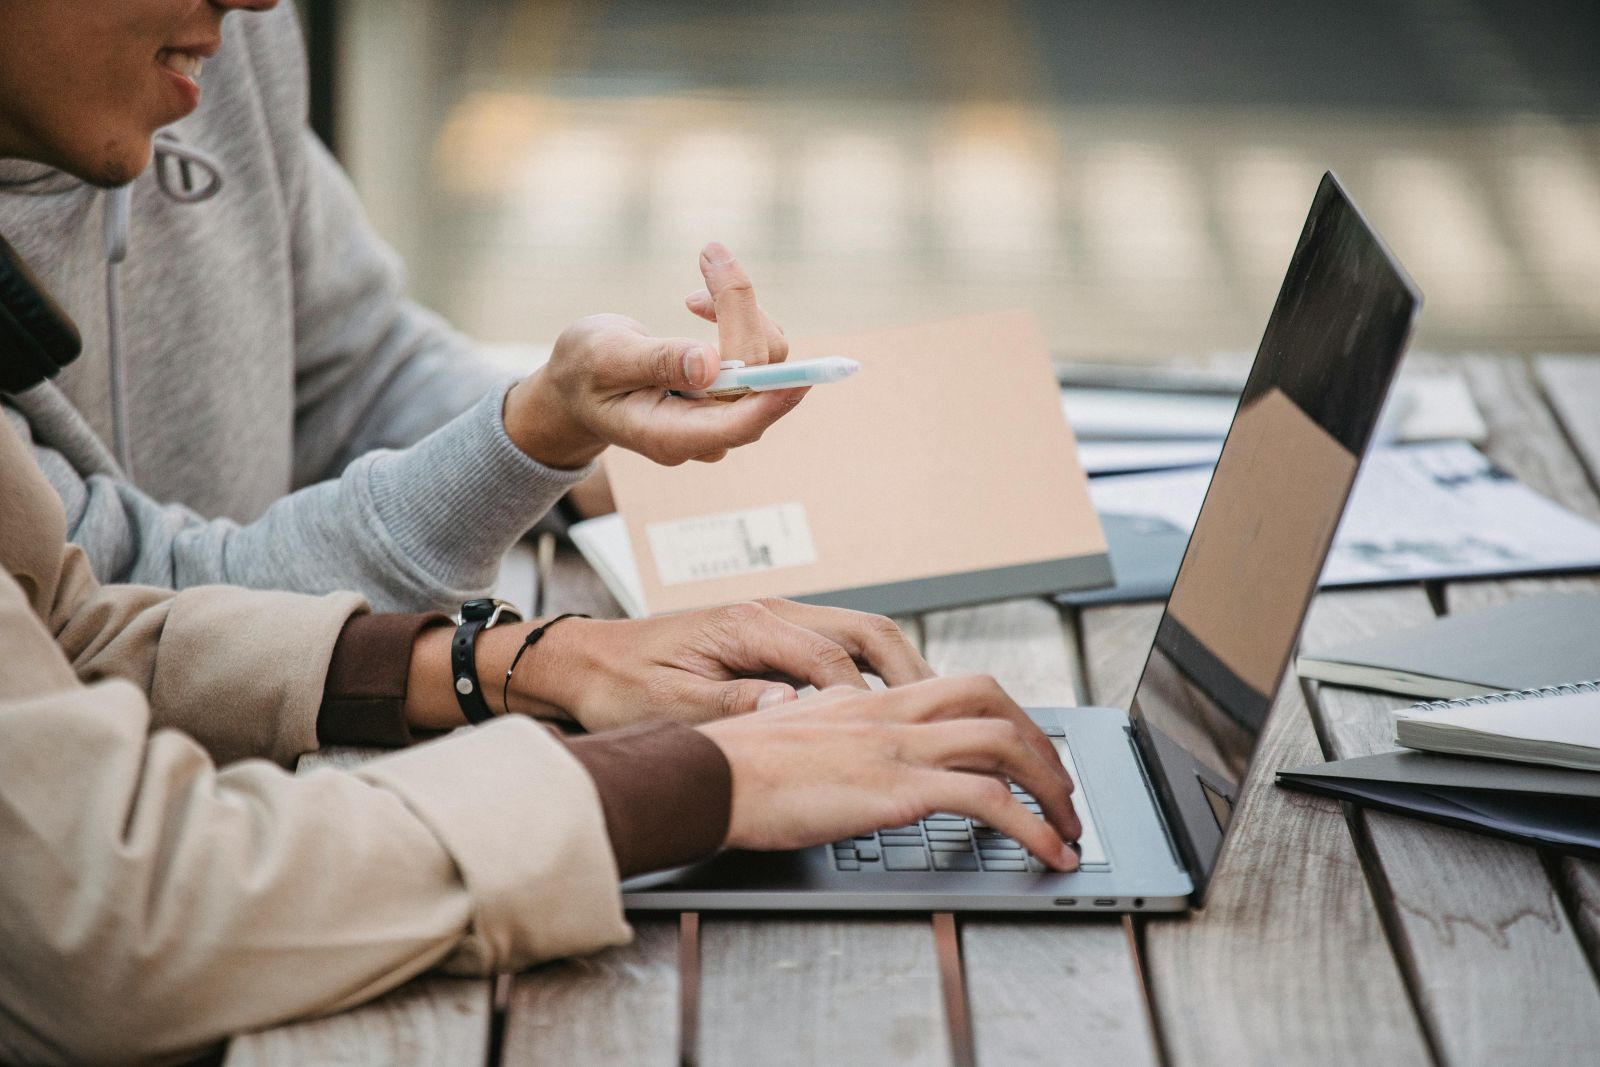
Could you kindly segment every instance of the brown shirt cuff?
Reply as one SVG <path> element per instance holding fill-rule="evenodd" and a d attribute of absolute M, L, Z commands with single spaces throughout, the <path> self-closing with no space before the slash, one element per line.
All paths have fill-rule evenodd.
<path fill-rule="evenodd" d="M 449 617 L 435 613 L 413 614 L 365 614 L 353 616 L 343 627 L 333 650 L 317 724 L 318 741 L 323 744 L 401 747 L 413 741 L 404 713 L 412 648 L 417 637 L 425 628 L 451 623 Z"/>
<path fill-rule="evenodd" d="M 649 723 L 565 741 L 597 786 L 613 851 L 622 877 L 683 865 L 709 856 L 721 847 L 727 835 L 731 810 L 731 769 L 720 747 L 701 732 L 678 723 Z"/>

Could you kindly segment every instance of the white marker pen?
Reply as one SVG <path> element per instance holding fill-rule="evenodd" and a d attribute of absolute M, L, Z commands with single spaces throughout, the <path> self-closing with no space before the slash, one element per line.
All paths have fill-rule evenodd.
<path fill-rule="evenodd" d="M 809 360 L 748 366 L 741 361 L 725 361 L 717 378 L 704 391 L 683 391 L 679 395 L 691 398 L 730 398 L 749 393 L 801 387 L 842 381 L 860 371 L 860 363 L 838 355 Z"/>

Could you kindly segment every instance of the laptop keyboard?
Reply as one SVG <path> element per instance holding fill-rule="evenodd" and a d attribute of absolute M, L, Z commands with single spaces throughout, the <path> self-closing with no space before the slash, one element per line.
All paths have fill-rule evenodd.
<path fill-rule="evenodd" d="M 890 828 L 833 843 L 834 865 L 841 871 L 864 871 L 1041 872 L 1048 869 L 1015 840 L 977 820 L 952 813 L 936 813 L 914 824 Z M 1047 730 L 1073 780 L 1079 784 L 1073 800 L 1084 830 L 1074 847 L 1083 866 L 1105 867 L 1106 859 L 1085 792 L 1061 730 L 1052 727 Z M 1013 782 L 1010 789 L 1030 812 L 1041 814 L 1037 800 Z"/>

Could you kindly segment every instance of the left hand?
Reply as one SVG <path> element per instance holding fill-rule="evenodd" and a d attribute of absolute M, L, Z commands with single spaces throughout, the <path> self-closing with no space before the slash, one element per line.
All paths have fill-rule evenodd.
<path fill-rule="evenodd" d="M 604 621 L 570 618 L 553 627 L 523 658 L 512 681 L 510 707 L 513 712 L 571 719 L 592 732 L 648 721 L 704 722 L 795 701 L 797 686 L 868 688 L 862 672 L 874 673 L 893 687 L 933 677 L 935 673 L 890 619 L 865 613 L 769 599 L 651 619 Z M 500 630 L 519 639 L 527 627 L 502 627 L 480 636 L 480 664 L 491 662 L 481 643 Z M 489 695 L 491 707 L 501 711 L 497 690 Z"/>

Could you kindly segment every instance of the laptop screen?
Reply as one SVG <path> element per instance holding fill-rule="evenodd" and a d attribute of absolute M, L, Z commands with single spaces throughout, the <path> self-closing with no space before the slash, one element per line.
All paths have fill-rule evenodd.
<path fill-rule="evenodd" d="M 1233 806 L 1247 772 L 1418 308 L 1421 296 L 1330 174 L 1323 178 L 1291 262 L 1210 484 L 1130 709 L 1134 734 L 1201 898 L 1232 819 Z"/>

